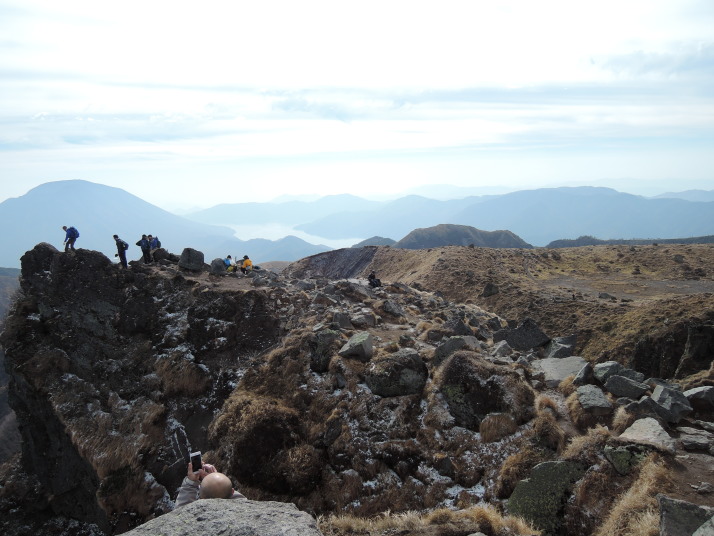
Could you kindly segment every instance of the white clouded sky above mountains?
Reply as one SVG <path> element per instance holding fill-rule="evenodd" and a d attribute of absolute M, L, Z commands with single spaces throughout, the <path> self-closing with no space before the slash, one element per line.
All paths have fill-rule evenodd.
<path fill-rule="evenodd" d="M 123 188 L 165 208 L 270 199 L 283 194 L 394 193 L 425 184 L 502 187 L 508 189 L 591 183 L 646 194 L 693 188 L 714 189 L 714 4 L 711 0 L 545 1 L 276 1 L 271 2 L 126 0 L 122 2 L 82 1 L 0 0 L 0 200 L 21 195 L 38 184 L 59 179 L 83 179 Z"/>

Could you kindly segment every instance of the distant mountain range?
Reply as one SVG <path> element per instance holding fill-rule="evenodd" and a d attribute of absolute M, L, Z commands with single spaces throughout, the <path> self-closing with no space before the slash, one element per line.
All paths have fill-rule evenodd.
<path fill-rule="evenodd" d="M 117 234 L 131 245 L 127 255 L 130 260 L 140 258 L 140 250 L 135 244 L 144 233 L 158 235 L 164 248 L 179 255 L 187 246 L 204 252 L 207 261 L 230 254 L 237 256 L 249 255 L 257 262 L 277 260 L 294 260 L 331 249 L 325 246 L 310 244 L 291 235 L 275 242 L 263 239 L 243 240 L 236 238 L 231 228 L 204 224 L 174 215 L 120 189 L 81 180 L 70 180 L 46 183 L 17 198 L 8 199 L 0 204 L 0 225 L 4 229 L 0 259 L 0 266 L 18 268 L 21 256 L 40 242 L 47 242 L 62 250 L 65 235 L 62 225 L 74 226 L 81 232 L 76 247 L 99 250 L 113 260 L 116 249 L 112 235 Z"/>
<path fill-rule="evenodd" d="M 592 235 L 602 239 L 653 238 L 677 238 L 714 234 L 714 202 L 697 202 L 671 198 L 651 199 L 619 192 L 608 188 L 577 187 L 518 191 L 498 196 L 469 197 L 457 200 L 438 201 L 415 196 L 410 196 L 384 204 L 376 210 L 352 212 L 348 215 L 334 214 L 297 226 L 298 230 L 328 238 L 347 238 L 353 236 L 382 236 L 398 240 L 415 228 L 434 226 L 443 223 L 466 225 L 484 230 L 509 230 L 534 246 L 543 246 L 556 239 L 574 239 L 583 235 Z"/>
<path fill-rule="evenodd" d="M 454 244 L 471 244 L 488 247 L 518 247 L 545 246 L 557 240 L 575 240 L 584 236 L 597 240 L 676 239 L 714 235 L 714 191 L 689 191 L 648 198 L 599 187 L 569 187 L 526 190 L 499 195 L 482 195 L 442 201 L 412 194 L 392 201 L 374 201 L 347 194 L 327 196 L 314 200 L 292 200 L 281 202 L 222 204 L 181 217 L 163 210 L 122 190 L 85 181 L 60 181 L 43 184 L 20 197 L 0 202 L 0 222 L 6 231 L 0 255 L 0 266 L 18 267 L 21 254 L 43 240 L 61 248 L 64 235 L 61 225 L 74 225 L 81 231 L 78 247 L 100 250 L 112 259 L 115 252 L 112 236 L 115 232 L 131 244 L 129 258 L 139 258 L 139 249 L 134 244 L 144 232 L 158 235 L 167 249 L 178 254 L 187 246 L 203 251 L 208 260 L 228 254 L 237 255 L 249 254 L 256 262 L 289 261 L 332 249 L 324 245 L 315 245 L 293 235 L 273 241 L 262 238 L 241 241 L 227 225 L 238 227 L 248 222 L 253 226 L 278 224 L 325 239 L 352 239 L 359 245 L 390 245 L 409 248 Z"/>

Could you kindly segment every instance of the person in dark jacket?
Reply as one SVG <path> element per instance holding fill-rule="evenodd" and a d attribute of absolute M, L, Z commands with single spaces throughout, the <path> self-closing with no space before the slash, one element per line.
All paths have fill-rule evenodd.
<path fill-rule="evenodd" d="M 115 241 L 117 248 L 117 255 L 123 268 L 128 269 L 126 255 L 126 251 L 129 247 L 127 242 L 119 238 L 119 236 L 115 234 L 113 237 Z"/>
<path fill-rule="evenodd" d="M 151 264 L 150 247 L 150 243 L 148 239 L 147 235 L 143 234 L 140 240 L 135 244 L 141 248 L 144 264 Z"/>
<path fill-rule="evenodd" d="M 74 245 L 76 240 L 79 236 L 79 233 L 75 227 L 71 226 L 68 228 L 66 225 L 61 228 L 66 232 L 66 236 L 64 241 L 65 247 L 65 252 L 68 252 L 70 250 L 75 251 Z"/>

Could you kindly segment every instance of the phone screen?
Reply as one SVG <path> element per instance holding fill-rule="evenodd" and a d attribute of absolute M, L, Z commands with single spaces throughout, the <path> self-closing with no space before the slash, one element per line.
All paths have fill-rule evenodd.
<path fill-rule="evenodd" d="M 202 452 L 198 451 L 190 454 L 190 459 L 192 466 L 192 470 L 195 472 L 199 471 L 202 467 L 202 462 L 201 453 Z"/>

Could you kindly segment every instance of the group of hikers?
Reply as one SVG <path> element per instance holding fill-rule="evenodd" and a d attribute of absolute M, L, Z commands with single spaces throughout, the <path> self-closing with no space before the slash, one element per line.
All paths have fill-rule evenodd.
<path fill-rule="evenodd" d="M 150 234 L 142 234 L 142 237 L 135 244 L 140 247 L 142 254 L 142 259 L 145 264 L 150 264 L 155 261 L 154 254 L 161 246 L 161 242 L 158 237 Z M 239 269 L 244 275 L 253 270 L 253 264 L 248 255 L 244 255 L 242 261 L 234 262 L 230 254 L 224 260 L 227 272 L 237 272 Z M 64 246 L 65 252 L 75 251 L 74 245 L 77 239 L 80 236 L 78 230 L 73 226 L 63 226 L 62 228 L 66 234 L 64 241 Z M 127 263 L 126 252 L 130 245 L 116 234 L 113 235 L 117 249 L 115 256 L 119 258 L 121 266 L 126 269 L 128 267 Z"/>
<path fill-rule="evenodd" d="M 253 264 L 248 255 L 244 255 L 242 261 L 234 261 L 231 255 L 227 255 L 223 261 L 226 267 L 226 271 L 236 273 L 239 269 L 244 275 L 253 270 Z"/>

